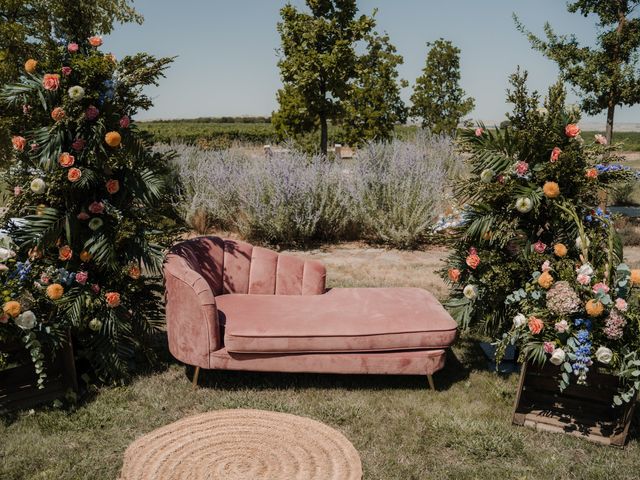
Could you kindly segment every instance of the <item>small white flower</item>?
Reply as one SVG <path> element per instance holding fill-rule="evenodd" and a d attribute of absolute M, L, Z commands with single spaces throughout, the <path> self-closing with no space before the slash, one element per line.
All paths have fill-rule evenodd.
<path fill-rule="evenodd" d="M 472 300 L 476 298 L 478 294 L 478 290 L 476 285 L 474 285 L 470 284 L 470 285 L 465 286 L 463 290 L 463 295 L 468 299 Z"/>
<path fill-rule="evenodd" d="M 597 350 L 595 354 L 597 360 L 602 363 L 604 364 L 608 364 L 611 362 L 613 354 L 611 350 L 606 347 L 602 346 L 597 349 Z"/>
<path fill-rule="evenodd" d="M 527 197 L 519 197 L 516 201 L 516 209 L 521 213 L 525 213 L 529 212 L 533 208 L 533 204 L 532 200 Z"/>
<path fill-rule="evenodd" d="M 608 142 L 605 136 L 601 134 L 595 134 L 594 136 L 595 142 L 601 145 L 607 145 L 608 143 Z"/>
<path fill-rule="evenodd" d="M 483 183 L 489 183 L 493 180 L 494 174 L 493 170 L 489 169 L 484 169 L 480 175 L 480 178 Z"/>
<path fill-rule="evenodd" d="M 16 253 L 12 250 L 7 248 L 0 248 L 0 262 L 4 262 L 11 258 L 15 257 Z"/>
<path fill-rule="evenodd" d="M 83 98 L 85 94 L 85 90 L 80 86 L 75 85 L 77 86 L 73 86 L 68 89 L 68 94 L 70 98 L 74 101 L 78 101 L 82 99 Z"/>
<path fill-rule="evenodd" d="M 103 223 L 103 220 L 99 218 L 95 217 L 90 220 L 88 224 L 89 228 L 93 231 L 95 231 L 102 227 Z"/>
<path fill-rule="evenodd" d="M 542 116 L 547 116 L 548 114 L 548 109 L 544 107 L 538 107 L 536 110 L 539 115 Z"/>
<path fill-rule="evenodd" d="M 566 355 L 563 349 L 559 348 L 556 348 L 552 353 L 550 358 L 550 362 L 555 365 L 559 365 L 563 363 L 565 361 Z"/>
<path fill-rule="evenodd" d="M 527 321 L 527 318 L 522 313 L 518 313 L 513 319 L 513 323 L 515 327 L 515 328 L 519 328 L 525 325 Z"/>
<path fill-rule="evenodd" d="M 46 189 L 46 185 L 45 181 L 41 178 L 36 178 L 30 182 L 30 187 L 32 191 L 32 192 L 36 194 L 40 194 L 44 193 Z"/>
<path fill-rule="evenodd" d="M 586 263 L 582 265 L 576 270 L 577 275 L 581 275 L 592 276 L 594 272 L 593 269 L 591 265 L 587 263 Z"/>
<path fill-rule="evenodd" d="M 14 321 L 21 328 L 26 330 L 30 330 L 35 326 L 36 320 L 35 314 L 32 311 L 28 310 L 19 315 Z"/>

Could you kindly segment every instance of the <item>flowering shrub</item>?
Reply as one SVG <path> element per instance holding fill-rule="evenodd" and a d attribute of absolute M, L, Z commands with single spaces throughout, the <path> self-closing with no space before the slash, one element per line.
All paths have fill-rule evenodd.
<path fill-rule="evenodd" d="M 163 258 L 163 247 L 175 237 L 177 224 L 172 202 L 173 189 L 166 156 L 152 152 L 147 138 L 139 133 L 132 118 L 139 110 L 148 108 L 152 101 L 141 92 L 144 85 L 155 84 L 171 59 L 158 59 L 142 54 L 116 61 L 113 55 L 101 53 L 102 38 L 92 37 L 60 46 L 48 57 L 29 60 L 19 84 L 5 86 L 0 93 L 0 101 L 7 107 L 24 113 L 21 122 L 13 127 L 13 162 L 4 180 L 14 191 L 3 220 L 10 244 L 0 263 L 4 312 L 0 322 L 0 338 L 20 338 L 29 350 L 42 381 L 42 341 L 58 345 L 72 333 L 76 353 L 89 361 L 93 373 L 104 379 L 118 379 L 127 375 L 136 351 L 145 351 L 145 338 L 162 324 L 158 281 Z"/>
<path fill-rule="evenodd" d="M 561 391 L 572 382 L 587 385 L 590 371 L 598 366 L 606 368 L 621 377 L 623 387 L 619 395 L 613 399 L 616 404 L 630 401 L 640 389 L 640 338 L 638 331 L 640 316 L 640 270 L 631 270 L 624 263 L 620 263 L 614 245 L 615 233 L 609 219 L 603 219 L 601 230 L 587 230 L 571 205 L 558 205 L 575 220 L 579 234 L 577 240 L 580 252 L 578 261 L 559 256 L 548 250 L 532 254 L 532 263 L 538 266 L 525 285 L 508 296 L 506 301 L 519 311 L 513 318 L 513 325 L 498 344 L 498 359 L 502 356 L 508 343 L 520 346 L 522 360 L 543 363 L 548 361 L 561 368 L 559 387 Z M 550 278 L 548 283 L 540 282 L 541 277 L 546 274 Z M 607 253 L 604 258 L 594 253 L 601 249 Z M 534 317 L 537 323 L 532 325 Z"/>

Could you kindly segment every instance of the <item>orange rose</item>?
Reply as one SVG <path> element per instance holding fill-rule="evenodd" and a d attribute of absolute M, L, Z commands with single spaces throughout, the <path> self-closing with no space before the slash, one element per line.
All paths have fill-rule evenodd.
<path fill-rule="evenodd" d="M 559 257 L 563 257 L 567 255 L 568 251 L 567 247 L 563 244 L 559 243 L 554 245 L 554 251 L 555 255 Z"/>
<path fill-rule="evenodd" d="M 115 179 L 111 179 L 106 182 L 106 188 L 108 192 L 108 193 L 113 194 L 117 193 L 119 191 L 120 187 L 119 185 L 119 181 Z"/>
<path fill-rule="evenodd" d="M 43 86 L 46 90 L 50 90 L 54 91 L 58 89 L 60 85 L 60 78 L 59 74 L 45 74 L 43 78 Z"/>
<path fill-rule="evenodd" d="M 12 142 L 13 148 L 17 151 L 21 152 L 23 151 L 25 147 L 27 142 L 25 138 L 21 136 L 13 136 L 12 138 Z"/>
<path fill-rule="evenodd" d="M 539 334 L 542 330 L 544 327 L 544 322 L 540 319 L 534 316 L 531 316 L 528 321 L 528 327 L 531 333 L 535 335 Z"/>
<path fill-rule="evenodd" d="M 588 179 L 596 179 L 598 175 L 597 170 L 594 168 L 592 168 L 586 171 L 585 176 Z"/>
<path fill-rule="evenodd" d="M 73 254 L 71 247 L 67 245 L 66 245 L 59 248 L 59 259 L 64 261 L 68 261 L 72 258 Z"/>
<path fill-rule="evenodd" d="M 99 36 L 93 36 L 88 39 L 88 40 L 91 46 L 96 47 L 98 47 L 102 45 L 103 43 L 103 41 L 101 37 Z"/>
<path fill-rule="evenodd" d="M 21 306 L 19 302 L 15 301 L 9 301 L 4 304 L 3 308 L 3 312 L 8 315 L 14 318 L 18 316 L 21 312 Z"/>
<path fill-rule="evenodd" d="M 455 283 L 459 281 L 461 274 L 460 270 L 456 268 L 452 268 L 448 270 L 448 276 L 450 280 L 450 281 Z"/>
<path fill-rule="evenodd" d="M 562 151 L 559 147 L 554 147 L 551 153 L 550 157 L 550 161 L 551 163 L 555 163 L 559 158 Z"/>
<path fill-rule="evenodd" d="M 82 173 L 80 169 L 76 168 L 71 168 L 68 172 L 68 180 L 74 183 L 80 180 Z"/>
<path fill-rule="evenodd" d="M 549 289 L 552 285 L 554 281 L 553 277 L 552 276 L 549 272 L 543 272 L 538 278 L 538 283 L 541 287 L 545 289 Z"/>
<path fill-rule="evenodd" d="M 481 262 L 480 258 L 477 254 L 473 253 L 469 255 L 468 255 L 466 259 L 466 263 L 470 268 L 475 269 L 478 267 Z"/>
<path fill-rule="evenodd" d="M 543 188 L 543 192 L 547 198 L 551 198 L 550 199 L 558 197 L 560 195 L 560 191 L 559 186 L 556 182 L 549 181 L 544 184 Z"/>
<path fill-rule="evenodd" d="M 118 132 L 114 131 L 110 131 L 112 132 L 108 132 L 105 136 L 105 143 L 109 146 L 113 148 L 118 147 L 121 143 L 121 136 Z"/>
<path fill-rule="evenodd" d="M 88 251 L 84 250 L 80 253 L 79 257 L 82 262 L 87 263 L 92 260 L 92 256 Z"/>
<path fill-rule="evenodd" d="M 630 278 L 631 284 L 634 286 L 640 285 L 640 270 L 638 269 L 632 269 L 631 271 Z"/>
<path fill-rule="evenodd" d="M 24 68 L 26 72 L 31 74 L 35 72 L 37 67 L 38 62 L 36 60 L 32 59 L 28 59 L 25 63 Z"/>
<path fill-rule="evenodd" d="M 573 138 L 577 136 L 581 133 L 581 131 L 580 127 L 576 124 L 568 124 L 565 128 L 565 133 L 567 137 Z"/>
<path fill-rule="evenodd" d="M 54 301 L 59 299 L 63 296 L 64 292 L 64 289 L 62 285 L 56 283 L 49 285 L 46 290 L 46 293 L 49 298 Z"/>
<path fill-rule="evenodd" d="M 600 302 L 592 299 L 587 302 L 585 306 L 586 311 L 589 316 L 593 317 L 597 317 L 603 314 L 604 308 L 603 304 Z"/>
<path fill-rule="evenodd" d="M 114 308 L 119 306 L 121 301 L 120 296 L 120 294 L 116 292 L 107 292 L 105 295 L 105 299 L 107 304 L 109 308 Z"/>
<path fill-rule="evenodd" d="M 134 264 L 135 265 L 131 265 L 128 272 L 128 276 L 134 280 L 138 280 L 140 278 L 141 274 L 141 270 L 139 266 Z"/>
<path fill-rule="evenodd" d="M 60 165 L 66 168 L 69 167 L 73 166 L 75 162 L 75 157 L 67 152 L 63 152 L 59 157 L 58 161 Z"/>
<path fill-rule="evenodd" d="M 51 115 L 52 119 L 57 122 L 63 120 L 65 117 L 65 111 L 60 107 L 55 107 L 51 113 Z"/>

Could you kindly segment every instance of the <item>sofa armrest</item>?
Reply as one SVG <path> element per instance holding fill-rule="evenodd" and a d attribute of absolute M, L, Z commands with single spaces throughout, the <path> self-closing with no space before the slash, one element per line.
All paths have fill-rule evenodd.
<path fill-rule="evenodd" d="M 170 254 L 167 258 L 164 269 L 165 277 L 165 295 L 167 330 L 169 349 L 174 357 L 187 364 L 204 368 L 209 368 L 210 353 L 222 347 L 221 335 L 215 297 L 209 285 L 199 273 L 190 268 L 182 258 Z"/>

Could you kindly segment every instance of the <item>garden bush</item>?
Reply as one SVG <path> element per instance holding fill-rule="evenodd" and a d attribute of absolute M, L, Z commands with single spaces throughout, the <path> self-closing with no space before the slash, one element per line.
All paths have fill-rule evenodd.
<path fill-rule="evenodd" d="M 181 183 L 182 193 L 179 208 L 185 218 L 200 234 L 214 228 L 236 231 L 244 238 L 269 244 L 303 245 L 318 241 L 363 239 L 402 248 L 411 248 L 427 240 L 437 217 L 445 210 L 447 194 L 447 179 L 459 173 L 462 163 L 451 138 L 420 131 L 410 139 L 368 144 L 352 159 L 329 161 L 321 156 L 313 156 L 291 149 L 267 157 L 239 149 L 205 151 L 194 146 L 181 144 L 159 147 L 163 151 L 174 149 L 177 154 L 174 164 Z"/>

